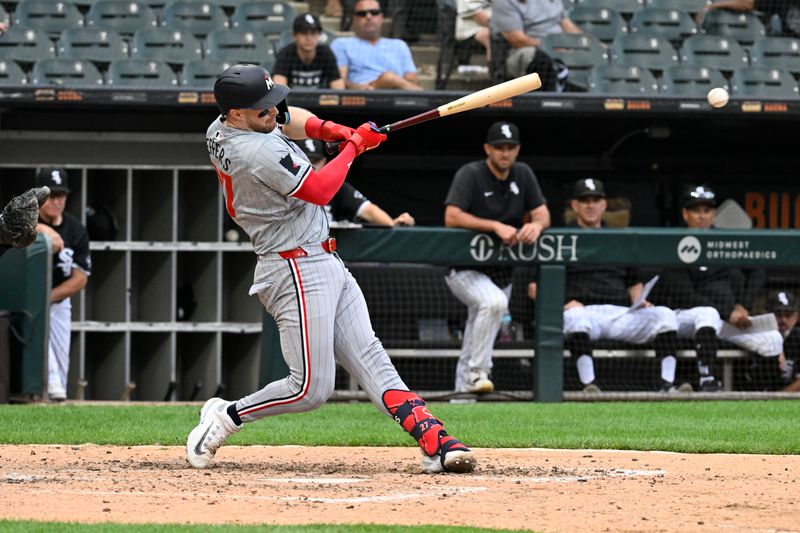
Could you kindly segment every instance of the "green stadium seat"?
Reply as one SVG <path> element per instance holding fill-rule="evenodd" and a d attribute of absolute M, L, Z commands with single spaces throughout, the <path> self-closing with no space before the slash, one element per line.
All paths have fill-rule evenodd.
<path fill-rule="evenodd" d="M 14 13 L 14 25 L 20 25 L 45 31 L 54 36 L 58 35 L 65 29 L 84 25 L 83 16 L 75 4 L 60 1 L 46 0 L 23 0 L 18 4 Z"/>
<path fill-rule="evenodd" d="M 711 35 L 718 35 L 731 38 L 737 40 L 742 46 L 749 47 L 757 40 L 765 36 L 765 27 L 755 14 L 750 13 L 734 12 L 722 9 L 714 9 L 705 14 L 701 26 L 704 33 Z"/>
<path fill-rule="evenodd" d="M 569 13 L 569 18 L 586 33 L 595 37 L 602 42 L 607 44 L 614 40 L 617 35 L 628 32 L 627 23 L 620 13 L 607 8 L 602 8 L 579 5 L 572 9 Z"/>
<path fill-rule="evenodd" d="M 1 3 L 0 6 L 0 23 L 4 23 L 5 25 L 9 25 L 11 21 L 10 17 L 8 13 Z"/>
<path fill-rule="evenodd" d="M 691 65 L 717 68 L 725 72 L 729 72 L 748 65 L 747 53 L 736 40 L 722 36 L 710 35 L 696 35 L 686 39 L 681 48 L 682 63 Z"/>
<path fill-rule="evenodd" d="M 204 60 L 195 60 L 185 64 L 180 74 L 180 82 L 181 86 L 196 88 L 206 90 L 212 90 L 216 79 L 219 74 L 232 65 L 231 63 L 227 62 Z"/>
<path fill-rule="evenodd" d="M 103 86 L 103 76 L 90 60 L 56 58 L 41 60 L 35 63 L 31 77 L 33 85 L 56 85 L 68 87 L 90 87 Z"/>
<path fill-rule="evenodd" d="M 167 27 L 190 32 L 196 36 L 203 37 L 213 31 L 223 29 L 229 26 L 228 18 L 221 6 L 209 1 L 180 0 L 167 5 L 162 13 L 161 24 Z"/>
<path fill-rule="evenodd" d="M 206 59 L 218 61 L 227 61 L 231 63 L 243 63 L 260 64 L 275 54 L 273 45 L 259 33 L 243 30 L 229 29 L 231 30 L 218 30 L 211 33 L 207 36 L 205 55 Z"/>
<path fill-rule="evenodd" d="M 0 59 L 8 59 L 20 62 L 31 63 L 43 59 L 55 57 L 55 47 L 52 41 L 48 37 L 46 32 L 21 26 L 11 26 L 4 33 L 0 34 Z"/>
<path fill-rule="evenodd" d="M 289 29 L 281 33 L 276 43 L 276 51 L 294 42 L 293 29 Z M 336 39 L 337 35 L 333 32 L 329 30 L 324 29 L 320 37 L 320 43 L 325 44 L 329 46 Z"/>
<path fill-rule="evenodd" d="M 27 79 L 24 70 L 15 62 L 11 60 L 0 59 L 0 86 L 20 85 L 27 83 Z"/>
<path fill-rule="evenodd" d="M 647 0 L 647 7 L 663 9 L 675 9 L 679 11 L 687 13 L 693 16 L 703 11 L 706 5 L 712 3 L 711 0 Z"/>
<path fill-rule="evenodd" d="M 625 96 L 641 95 L 658 95 L 658 84 L 652 73 L 647 69 L 631 65 L 610 64 L 612 65 L 599 65 L 593 68 L 589 76 L 589 93 Z"/>
<path fill-rule="evenodd" d="M 147 89 L 162 88 L 173 88 L 177 86 L 177 79 L 171 68 L 164 62 L 152 60 L 134 59 L 115 61 L 111 63 L 108 71 L 106 85 L 118 87 Z"/>
<path fill-rule="evenodd" d="M 131 57 L 137 59 L 158 60 L 173 64 L 184 64 L 189 61 L 202 59 L 202 46 L 199 40 L 189 32 L 176 29 L 158 27 L 160 28 L 148 28 L 137 31 L 134 35 L 131 46 Z"/>
<path fill-rule="evenodd" d="M 604 8 L 613 10 L 624 15 L 630 15 L 641 9 L 644 5 L 644 0 L 577 0 L 575 4 L 577 6 L 582 6 L 598 8 Z"/>
<path fill-rule="evenodd" d="M 542 49 L 552 57 L 561 60 L 569 69 L 569 82 L 578 86 L 588 88 L 588 79 L 589 71 L 597 65 L 608 63 L 608 55 L 605 48 L 599 40 L 589 35 L 570 33 L 558 33 L 545 36 L 542 42 Z"/>
<path fill-rule="evenodd" d="M 705 98 L 709 90 L 716 87 L 728 88 L 728 82 L 718 69 L 686 65 L 675 65 L 664 70 L 661 82 L 661 94 Z"/>
<path fill-rule="evenodd" d="M 734 71 L 731 80 L 731 94 L 735 96 L 755 97 L 796 98 L 800 95 L 796 81 L 787 70 L 765 67 L 744 67 Z"/>
<path fill-rule="evenodd" d="M 278 1 L 252 1 L 244 3 L 237 7 L 231 18 L 231 26 L 236 29 L 248 30 L 277 38 L 287 29 L 291 29 L 295 15 L 294 10 L 289 3 Z"/>
<path fill-rule="evenodd" d="M 651 70 L 662 71 L 666 68 L 678 64 L 678 53 L 666 38 L 655 35 L 640 33 L 620 34 L 611 45 L 611 57 L 612 63 L 627 65 L 634 65 Z"/>
<path fill-rule="evenodd" d="M 74 59 L 85 59 L 96 62 L 107 63 L 116 60 L 127 59 L 129 55 L 128 43 L 115 31 L 91 27 L 93 28 L 72 28 L 63 31 L 58 42 L 58 53 L 59 57 Z"/>
<path fill-rule="evenodd" d="M 631 33 L 645 33 L 664 37 L 674 45 L 679 45 L 684 39 L 697 34 L 697 27 L 693 19 L 685 12 L 675 9 L 645 7 L 645 8 L 635 13 L 631 21 Z"/>
<path fill-rule="evenodd" d="M 796 76 L 800 75 L 800 39 L 788 37 L 765 37 L 755 42 L 750 52 L 752 65 L 773 68 L 781 68 L 787 70 Z"/>
<path fill-rule="evenodd" d="M 153 10 L 145 2 L 130 0 L 99 0 L 91 6 L 87 14 L 87 26 L 110 29 L 124 35 L 131 35 L 140 29 L 157 26 L 157 18 Z"/>

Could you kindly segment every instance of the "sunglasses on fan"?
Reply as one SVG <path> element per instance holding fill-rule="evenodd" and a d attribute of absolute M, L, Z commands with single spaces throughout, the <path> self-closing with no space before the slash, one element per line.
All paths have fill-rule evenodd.
<path fill-rule="evenodd" d="M 369 10 L 363 10 L 355 11 L 354 14 L 359 17 L 366 17 L 368 14 L 374 16 L 372 17 L 376 17 L 382 14 L 382 10 L 380 9 L 371 9 Z"/>

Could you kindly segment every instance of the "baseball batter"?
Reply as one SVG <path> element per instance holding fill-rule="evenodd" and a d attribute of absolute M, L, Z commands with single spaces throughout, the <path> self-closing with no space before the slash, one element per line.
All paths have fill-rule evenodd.
<path fill-rule="evenodd" d="M 73 216 L 65 211 L 67 197 L 70 192 L 66 170 L 57 168 L 41 168 L 37 174 L 37 186 L 48 186 L 51 192 L 49 199 L 39 208 L 39 223 L 36 230 L 50 237 L 53 249 L 53 274 L 51 294 L 49 339 L 48 352 L 48 395 L 52 401 L 62 401 L 66 399 L 68 374 L 70 361 L 71 333 L 71 297 L 79 293 L 86 285 L 91 272 L 91 262 L 88 233 L 85 227 Z"/>
<path fill-rule="evenodd" d="M 355 130 L 329 121 L 323 121 L 304 109 L 286 106 L 287 87 L 275 84 L 263 68 L 253 65 L 236 65 L 225 70 L 217 79 L 213 90 L 222 115 L 209 126 L 206 138 L 210 158 L 223 189 L 227 211 L 250 237 L 258 259 L 250 293 L 257 296 L 279 327 L 282 350 L 290 375 L 234 402 L 211 397 L 200 411 L 200 423 L 189 433 L 186 452 L 190 465 L 205 469 L 227 437 L 241 429 L 243 423 L 285 413 L 307 412 L 324 404 L 333 391 L 337 361 L 355 378 L 378 409 L 394 418 L 421 445 L 424 472 L 471 472 L 477 463 L 474 453 L 444 430 L 442 423 L 431 415 L 422 399 L 405 386 L 373 331 L 363 295 L 358 284 L 335 252 L 336 241 L 328 236 L 328 223 L 324 208 L 342 184 L 354 158 L 377 146 L 387 138 L 368 122 Z M 293 140 L 307 137 L 328 141 L 342 141 L 340 153 L 317 173 Z"/>

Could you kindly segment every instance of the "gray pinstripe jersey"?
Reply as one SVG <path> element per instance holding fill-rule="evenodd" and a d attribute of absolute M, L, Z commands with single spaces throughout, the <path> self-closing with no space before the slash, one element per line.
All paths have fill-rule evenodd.
<path fill-rule="evenodd" d="M 218 117 L 208 128 L 206 138 L 210 159 L 216 170 L 222 187 L 228 212 L 238 225 L 250 236 L 255 252 L 260 255 L 293 249 L 303 245 L 320 242 L 328 238 L 329 228 L 324 208 L 289 196 L 297 190 L 308 176 L 312 168 L 305 154 L 277 128 L 267 134 L 227 127 Z"/>

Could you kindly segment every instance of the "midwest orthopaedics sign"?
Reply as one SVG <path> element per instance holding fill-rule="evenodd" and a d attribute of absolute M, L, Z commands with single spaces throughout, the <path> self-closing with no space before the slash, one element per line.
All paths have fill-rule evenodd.
<path fill-rule="evenodd" d="M 778 252 L 774 249 L 757 249 L 748 239 L 718 239 L 706 240 L 704 244 L 695 236 L 686 236 L 678 243 L 677 253 L 680 260 L 685 263 L 690 264 L 700 259 L 743 260 L 751 260 L 772 261 L 778 259 Z"/>
<path fill-rule="evenodd" d="M 578 262 L 578 235 L 558 235 L 544 234 L 532 245 L 527 245 L 520 243 L 511 246 L 497 243 L 495 239 L 487 234 L 479 234 L 474 236 L 470 242 L 470 255 L 476 262 L 486 262 L 492 260 L 500 261 L 521 262 L 535 261 L 540 262 Z"/>

